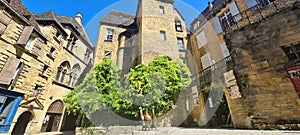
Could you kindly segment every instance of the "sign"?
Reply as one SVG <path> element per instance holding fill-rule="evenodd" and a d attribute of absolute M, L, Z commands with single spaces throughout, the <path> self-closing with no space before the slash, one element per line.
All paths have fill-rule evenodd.
<path fill-rule="evenodd" d="M 300 96 L 300 65 L 290 65 L 292 66 L 287 66 L 285 67 L 288 74 L 293 84 L 295 89 L 298 94 L 299 98 Z"/>

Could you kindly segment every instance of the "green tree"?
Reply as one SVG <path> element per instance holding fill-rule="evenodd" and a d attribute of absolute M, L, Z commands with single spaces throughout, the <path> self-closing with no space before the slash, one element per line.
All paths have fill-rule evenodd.
<path fill-rule="evenodd" d="M 123 82 L 121 85 L 121 80 L 118 74 L 118 69 L 111 60 L 105 59 L 99 64 L 85 77 L 84 81 L 65 97 L 66 105 L 68 112 L 83 112 L 88 116 L 92 116 L 94 112 L 105 110 L 111 110 L 126 117 L 135 118 L 138 114 L 138 107 L 147 104 L 155 106 L 159 116 L 175 106 L 176 99 L 174 95 L 185 89 L 191 82 L 189 69 L 180 61 L 173 62 L 170 57 L 166 56 L 162 57 L 156 58 L 151 61 L 148 66 L 141 64 L 130 70 L 130 72 L 123 78 Z"/>

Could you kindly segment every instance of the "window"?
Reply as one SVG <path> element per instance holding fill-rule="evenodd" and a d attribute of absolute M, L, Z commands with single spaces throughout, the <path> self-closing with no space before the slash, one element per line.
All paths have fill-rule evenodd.
<path fill-rule="evenodd" d="M 111 51 L 106 51 L 104 52 L 105 58 L 110 59 L 111 59 Z"/>
<path fill-rule="evenodd" d="M 220 45 L 224 58 L 228 57 L 230 54 L 228 49 L 225 43 L 223 43 Z"/>
<path fill-rule="evenodd" d="M 64 83 L 66 82 L 65 76 L 69 73 L 67 72 L 70 71 L 70 64 L 66 61 L 62 63 L 57 69 L 57 71 L 55 79 L 57 82 Z"/>
<path fill-rule="evenodd" d="M 228 26 L 226 27 L 230 26 L 229 27 L 235 24 L 233 17 L 230 11 L 230 9 L 228 9 L 225 13 L 220 16 L 219 17 L 224 27 L 225 25 L 225 27 Z"/>
<path fill-rule="evenodd" d="M 166 41 L 166 35 L 165 31 L 160 31 L 160 36 L 161 40 Z"/>
<path fill-rule="evenodd" d="M 207 44 L 207 39 L 206 38 L 205 31 L 204 30 L 200 32 L 196 37 L 197 42 L 198 46 L 198 48 L 200 48 Z"/>
<path fill-rule="evenodd" d="M 41 85 L 36 85 L 33 92 L 33 96 L 36 97 L 41 93 L 43 89 Z"/>
<path fill-rule="evenodd" d="M 298 61 L 299 63 L 300 59 L 300 46 L 299 44 L 297 45 L 286 47 L 284 47 L 282 48 L 286 54 L 290 62 L 291 61 Z"/>
<path fill-rule="evenodd" d="M 42 70 L 42 74 L 46 74 L 47 71 L 49 67 L 50 66 L 44 65 Z"/>
<path fill-rule="evenodd" d="M 29 49 L 31 45 L 35 38 L 32 36 L 31 35 L 25 46 L 26 49 Z"/>
<path fill-rule="evenodd" d="M 106 41 L 112 41 L 113 39 L 114 30 L 112 29 L 107 29 L 107 34 Z"/>
<path fill-rule="evenodd" d="M 165 13 L 164 6 L 159 6 L 160 10 L 160 13 L 163 14 Z"/>
<path fill-rule="evenodd" d="M 183 38 L 177 38 L 177 41 L 179 50 L 184 50 L 185 48 L 183 42 Z"/>
<path fill-rule="evenodd" d="M 177 20 L 175 20 L 175 25 L 176 31 L 182 32 L 182 28 L 181 21 Z"/>
<path fill-rule="evenodd" d="M 270 4 L 271 3 L 277 0 L 258 0 L 256 1 L 260 4 L 257 4 L 262 7 L 263 7 Z"/>
<path fill-rule="evenodd" d="M 49 54 L 52 56 L 54 55 L 55 49 L 54 47 L 51 47 Z"/>

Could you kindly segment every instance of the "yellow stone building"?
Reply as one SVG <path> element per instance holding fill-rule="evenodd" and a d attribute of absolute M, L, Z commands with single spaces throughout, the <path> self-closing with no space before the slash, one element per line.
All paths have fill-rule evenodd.
<path fill-rule="evenodd" d="M 261 49 L 251 53 L 247 52 L 254 48 L 249 47 L 266 43 L 265 39 L 273 39 L 272 35 L 267 35 L 270 37 L 257 36 L 265 31 L 254 31 L 240 36 L 234 31 L 243 31 L 247 27 L 255 28 L 260 22 L 264 22 L 268 16 L 280 13 L 282 9 L 286 8 L 292 5 L 296 0 L 277 1 L 275 0 L 215 0 L 208 4 L 207 8 L 191 23 L 191 48 L 198 71 L 193 72 L 195 78 L 200 78 L 195 80 L 193 88 L 198 97 L 199 103 L 194 105 L 195 107 L 191 114 L 194 122 L 201 126 L 210 126 L 214 127 L 225 126 L 231 126 L 237 128 L 280 128 L 284 122 L 286 127 L 296 129 L 295 122 L 299 120 L 296 108 L 287 113 L 282 113 L 276 112 L 276 106 L 283 106 L 287 104 L 292 104 L 292 106 L 299 106 L 295 90 L 291 90 L 291 93 L 282 94 L 282 98 L 276 105 L 272 104 L 277 99 L 273 98 L 277 96 L 275 91 L 287 90 L 291 89 L 291 84 L 288 77 L 285 77 L 284 81 L 278 82 L 277 86 L 269 82 L 268 79 L 283 78 L 283 76 L 268 76 L 269 72 L 273 74 L 282 74 L 283 71 L 279 70 L 273 71 L 268 61 L 258 62 L 268 54 L 273 54 L 270 52 L 265 52 L 259 53 Z M 266 76 L 257 77 L 258 81 L 254 81 L 253 74 L 266 74 Z M 225 34 L 232 36 L 228 36 L 226 41 L 230 41 L 230 49 L 224 39 Z M 225 94 L 225 97 L 217 96 L 213 96 L 217 93 Z M 286 42 L 296 42 L 296 39 L 291 38 Z M 260 27 L 258 28 L 264 30 L 271 26 L 271 22 L 266 28 Z M 285 98 L 291 98 L 291 102 L 287 103 Z M 224 103 L 217 102 L 224 97 Z M 291 118 L 286 118 L 285 114 L 292 115 Z M 287 87 L 276 89 L 279 85 Z M 280 61 L 281 57 L 272 57 Z M 243 38 L 250 38 L 246 42 Z M 278 44 L 281 42 L 275 42 L 271 44 Z M 257 34 L 255 39 L 252 35 Z M 243 65 L 236 65 L 236 62 Z M 229 55 L 234 53 L 234 57 Z M 212 96 L 208 93 L 214 93 Z M 294 119 L 289 121 L 285 119 Z M 275 31 L 268 31 L 274 33 Z M 276 123 L 275 121 L 282 121 Z"/>
<path fill-rule="evenodd" d="M 124 73 L 128 72 L 129 68 L 141 63 L 146 64 L 152 59 L 159 56 L 168 55 L 174 60 L 181 59 L 186 60 L 185 51 L 187 47 L 187 32 L 184 19 L 177 10 L 173 8 L 174 0 L 165 0 L 161 1 L 157 0 L 149 0 L 145 1 L 139 0 L 136 15 L 134 15 L 113 10 L 100 21 L 100 25 L 97 45 L 96 46 L 96 51 L 95 64 L 99 63 L 105 57 L 111 58 L 119 67 Z"/>
<path fill-rule="evenodd" d="M 91 68 L 93 64 L 93 56 L 94 48 L 81 23 L 82 15 L 77 13 L 76 18 L 65 16 L 60 16 L 51 11 L 41 14 L 34 15 L 28 11 L 20 0 L 1 0 L 0 3 L 0 64 L 0 85 L 1 89 L 0 94 L 0 133 L 9 134 L 36 134 L 42 132 L 50 132 L 74 129 L 74 125 L 75 121 L 70 117 L 65 114 L 65 109 L 63 100 L 63 96 L 73 89 L 75 85 L 82 81 L 85 75 Z"/>
<path fill-rule="evenodd" d="M 138 2 L 136 14 L 134 15 L 117 11 L 112 11 L 100 20 L 100 25 L 98 39 L 96 46 L 95 64 L 100 63 L 104 57 L 111 58 L 121 71 L 121 74 L 125 74 L 129 72 L 130 68 L 134 67 L 139 64 L 143 64 L 147 65 L 153 58 L 166 55 L 171 57 L 174 60 L 182 59 L 185 63 L 187 59 L 186 52 L 188 45 L 188 34 L 184 19 L 180 13 L 173 6 L 175 0 L 139 0 Z M 174 116 L 170 124 L 177 126 L 183 122 L 188 115 L 185 104 L 185 99 L 183 99 L 184 102 L 180 103 L 177 108 L 172 115 Z M 171 115 L 166 117 L 172 118 Z"/>

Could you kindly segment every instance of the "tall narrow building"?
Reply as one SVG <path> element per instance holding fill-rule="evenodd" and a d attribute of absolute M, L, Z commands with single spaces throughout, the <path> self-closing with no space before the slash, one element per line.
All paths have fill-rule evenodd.
<path fill-rule="evenodd" d="M 178 11 L 179 10 L 173 8 L 174 0 L 139 0 L 137 8 L 136 15 L 133 15 L 113 10 L 106 16 L 100 20 L 100 25 L 97 45 L 96 48 L 96 53 L 95 64 L 99 64 L 104 57 L 111 58 L 118 66 L 122 71 L 124 73 L 128 72 L 129 68 L 141 63 L 146 65 L 154 58 L 165 55 L 170 56 L 174 61 L 180 58 L 185 62 L 185 52 L 187 45 L 187 31 L 185 25 L 184 19 Z"/>

